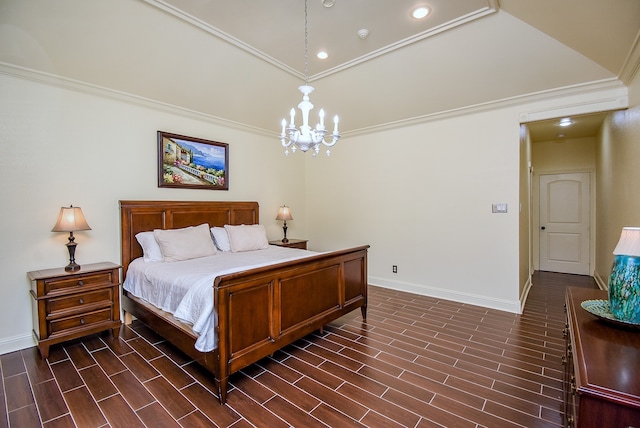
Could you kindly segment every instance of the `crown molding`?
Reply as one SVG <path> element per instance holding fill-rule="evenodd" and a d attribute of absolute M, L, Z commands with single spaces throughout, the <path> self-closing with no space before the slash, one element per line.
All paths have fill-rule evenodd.
<path fill-rule="evenodd" d="M 81 81 L 18 66 L 0 61 L 0 73 L 10 76 L 43 84 L 70 90 L 100 97 L 112 99 L 170 113 L 240 130 L 251 133 L 271 137 L 275 134 L 271 130 L 267 130 L 185 108 L 121 91 L 111 89 Z"/>
<path fill-rule="evenodd" d="M 622 68 L 620 72 L 620 79 L 625 85 L 629 85 L 638 72 L 640 68 L 640 30 L 636 36 L 636 37 Z"/>
<path fill-rule="evenodd" d="M 385 131 L 460 116 L 491 110 L 557 99 L 609 92 L 610 96 L 587 97 L 586 101 L 578 101 L 562 104 L 553 108 L 545 108 L 537 110 L 521 111 L 520 116 L 521 123 L 557 117 L 569 114 L 580 114 L 628 108 L 627 87 L 617 78 L 608 79 L 492 101 L 449 110 L 436 112 L 414 117 L 344 132 L 341 136 L 356 136 Z M 138 105 L 220 125 L 271 138 L 277 138 L 279 134 L 273 130 L 267 130 L 170 104 L 76 80 L 67 78 L 6 63 L 0 61 L 0 73 L 11 76 L 75 91 Z"/>
<path fill-rule="evenodd" d="M 579 114 L 620 109 L 628 107 L 627 89 L 619 79 L 612 78 L 603 80 L 559 88 L 486 102 L 444 111 L 435 112 L 415 117 L 359 129 L 343 132 L 343 137 L 362 135 L 415 125 L 438 120 L 520 105 L 524 105 L 568 97 L 587 95 L 611 90 L 612 95 L 608 97 L 575 102 L 564 105 L 560 108 L 567 110 L 571 110 L 571 114 Z M 520 122 L 526 122 L 559 116 L 563 114 L 553 116 L 550 109 L 542 109 L 538 111 L 531 111 L 520 113 Z"/>

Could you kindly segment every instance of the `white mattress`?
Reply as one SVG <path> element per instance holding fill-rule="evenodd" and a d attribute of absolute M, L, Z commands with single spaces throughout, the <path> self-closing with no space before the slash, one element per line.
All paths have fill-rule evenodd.
<path fill-rule="evenodd" d="M 311 256 L 319 253 L 270 245 L 268 249 L 235 253 L 227 252 L 219 252 L 213 256 L 174 262 L 146 262 L 141 258 L 132 261 L 128 268 L 123 286 L 125 290 L 163 310 L 171 313 L 177 318 L 192 326 L 193 331 L 198 337 L 195 347 L 198 351 L 207 352 L 215 349 L 217 342 L 214 330 L 217 314 L 214 313 L 214 307 L 212 285 L 217 276 L 263 266 Z"/>

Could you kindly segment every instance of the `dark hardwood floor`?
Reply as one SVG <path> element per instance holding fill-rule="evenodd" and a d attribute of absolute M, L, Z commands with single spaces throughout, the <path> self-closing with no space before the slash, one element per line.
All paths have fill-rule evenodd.
<path fill-rule="evenodd" d="M 523 315 L 515 314 L 370 286 L 368 320 L 363 323 L 358 310 L 328 325 L 323 334 L 313 334 L 232 376 L 227 406 L 218 403 L 209 374 L 139 322 L 123 328 L 120 337 L 114 340 L 108 332 L 52 347 L 49 360 L 41 360 L 35 347 L 0 356 L 4 412 L 0 410 L 0 426 L 23 427 L 239 427 L 430 427 L 558 427 L 562 425 L 562 368 L 564 313 L 564 291 L 566 286 L 597 287 L 591 277 L 537 272 Z"/>

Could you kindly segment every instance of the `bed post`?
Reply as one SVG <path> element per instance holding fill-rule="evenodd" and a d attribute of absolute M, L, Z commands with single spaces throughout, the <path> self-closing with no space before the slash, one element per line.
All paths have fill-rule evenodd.
<path fill-rule="evenodd" d="M 216 379 L 216 382 L 218 386 L 218 391 L 219 401 L 221 405 L 225 404 L 227 399 L 228 377 L 226 377 L 222 379 Z"/>

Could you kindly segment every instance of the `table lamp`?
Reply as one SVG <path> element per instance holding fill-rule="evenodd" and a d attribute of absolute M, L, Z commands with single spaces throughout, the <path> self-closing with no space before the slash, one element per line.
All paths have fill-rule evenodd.
<path fill-rule="evenodd" d="M 640 227 L 623 227 L 619 241 L 613 252 L 615 256 L 609 280 L 609 299 L 610 311 L 615 318 L 629 323 L 640 324 Z"/>
<path fill-rule="evenodd" d="M 73 235 L 73 231 L 92 230 L 87 223 L 80 207 L 73 207 L 72 205 L 69 207 L 61 207 L 57 221 L 52 230 L 52 232 L 69 232 L 70 234 L 68 239 L 69 241 L 66 245 L 68 249 L 70 260 L 69 264 L 65 267 L 65 271 L 75 271 L 80 269 L 80 265 L 75 262 L 75 251 L 77 244 Z"/>
<path fill-rule="evenodd" d="M 276 220 L 282 220 L 284 221 L 283 228 L 284 233 L 284 237 L 282 240 L 283 244 L 289 241 L 286 236 L 287 230 L 287 223 L 286 225 L 287 220 L 293 220 L 292 213 L 291 215 L 291 210 L 286 206 L 284 205 L 280 207 L 277 215 Z"/>

